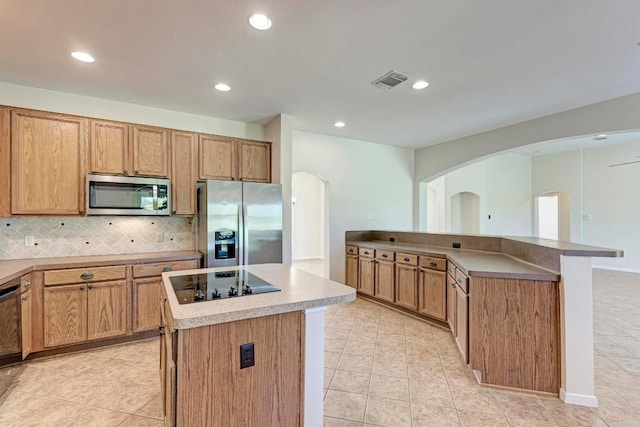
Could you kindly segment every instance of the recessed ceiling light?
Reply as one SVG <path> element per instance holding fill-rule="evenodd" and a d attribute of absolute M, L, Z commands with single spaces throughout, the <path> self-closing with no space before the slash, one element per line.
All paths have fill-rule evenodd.
<path fill-rule="evenodd" d="M 273 25 L 269 17 L 265 15 L 261 14 L 254 14 L 249 18 L 249 22 L 252 27 L 259 30 L 266 30 L 268 29 Z"/>
<path fill-rule="evenodd" d="M 334 123 L 334 126 L 338 128 L 341 128 L 346 126 L 346 124 L 345 123 L 341 121 L 338 121 Z"/>
<path fill-rule="evenodd" d="M 423 89 L 430 85 L 429 84 L 429 83 L 423 80 L 418 80 L 420 81 L 417 81 L 411 86 L 415 89 Z"/>
<path fill-rule="evenodd" d="M 214 88 L 220 91 L 227 92 L 225 91 L 230 91 L 230 86 L 224 83 L 218 83 L 214 85 Z"/>
<path fill-rule="evenodd" d="M 600 134 L 593 138 L 593 139 L 597 141 L 604 140 L 608 139 L 608 136 L 605 134 Z"/>
<path fill-rule="evenodd" d="M 90 63 L 94 62 L 96 60 L 89 54 L 84 52 L 76 51 L 71 53 L 71 56 L 77 60 Z"/>

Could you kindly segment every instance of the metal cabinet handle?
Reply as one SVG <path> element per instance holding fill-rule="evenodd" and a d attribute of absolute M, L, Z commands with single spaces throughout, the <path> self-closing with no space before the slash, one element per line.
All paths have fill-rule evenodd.
<path fill-rule="evenodd" d="M 456 283 L 455 282 L 451 284 L 451 287 L 455 289 L 456 287 Z"/>
<path fill-rule="evenodd" d="M 365 256 L 366 255 L 369 255 L 369 252 L 368 251 L 364 251 Z"/>
<path fill-rule="evenodd" d="M 160 327 L 159 325 L 159 331 L 160 335 L 164 335 L 165 333 L 165 327 L 161 325 Z"/>
<path fill-rule="evenodd" d="M 173 270 L 172 266 L 167 266 L 163 267 L 162 271 L 164 272 L 168 272 L 173 271 Z"/>
<path fill-rule="evenodd" d="M 25 288 L 30 286 L 31 285 L 31 281 L 29 280 L 25 280 L 24 285 Z"/>
<path fill-rule="evenodd" d="M 405 262 L 409 262 L 410 260 L 411 259 L 406 257 L 403 259 Z"/>
<path fill-rule="evenodd" d="M 28 297 L 30 296 L 26 295 L 22 297 L 22 301 L 26 301 L 30 298 Z"/>
<path fill-rule="evenodd" d="M 462 283 L 462 279 L 461 278 L 457 278 L 456 281 L 456 282 L 461 284 Z"/>
<path fill-rule="evenodd" d="M 139 171 L 138 170 L 134 170 L 134 174 L 137 174 L 135 175 L 139 174 Z"/>
<path fill-rule="evenodd" d="M 80 286 L 79 290 L 80 289 L 81 290 L 85 290 L 85 286 Z"/>
<path fill-rule="evenodd" d="M 432 261 L 428 264 L 432 267 L 436 267 L 437 265 L 437 263 Z"/>
<path fill-rule="evenodd" d="M 128 173 L 128 170 L 127 169 L 123 169 L 123 173 L 126 174 Z"/>
<path fill-rule="evenodd" d="M 387 254 L 383 254 L 382 256 L 383 258 L 387 258 L 389 256 Z"/>
<path fill-rule="evenodd" d="M 88 289 L 92 289 L 95 287 L 92 285 L 88 285 Z"/>
<path fill-rule="evenodd" d="M 82 273 L 80 276 L 80 278 L 84 280 L 88 280 L 94 278 L 94 274 L 90 273 Z"/>

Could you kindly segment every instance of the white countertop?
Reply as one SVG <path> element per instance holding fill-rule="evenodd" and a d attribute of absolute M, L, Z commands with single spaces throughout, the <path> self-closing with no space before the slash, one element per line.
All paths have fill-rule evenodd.
<path fill-rule="evenodd" d="M 355 300 L 356 296 L 355 289 L 337 282 L 320 277 L 295 268 L 280 264 L 263 264 L 259 265 L 224 267 L 163 273 L 164 290 L 169 306 L 172 325 L 175 329 L 185 329 L 283 313 L 330 305 L 339 304 Z M 245 270 L 278 287 L 282 291 L 253 295 L 240 298 L 234 298 L 185 304 L 179 304 L 169 279 L 169 277 L 229 270 Z"/>

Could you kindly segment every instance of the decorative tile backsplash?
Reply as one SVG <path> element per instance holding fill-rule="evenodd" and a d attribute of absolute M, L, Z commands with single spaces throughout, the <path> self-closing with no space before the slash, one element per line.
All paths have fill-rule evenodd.
<path fill-rule="evenodd" d="M 192 218 L 174 217 L 136 217 L 96 216 L 79 218 L 71 217 L 30 217 L 0 218 L 0 260 L 12 259 L 94 255 L 117 254 L 186 250 L 193 250 L 195 246 L 195 226 Z M 34 236 L 35 246 L 25 246 L 25 236 Z"/>

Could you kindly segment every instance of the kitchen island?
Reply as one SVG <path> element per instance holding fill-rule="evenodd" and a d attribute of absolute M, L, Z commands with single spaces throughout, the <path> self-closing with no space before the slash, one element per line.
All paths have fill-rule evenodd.
<path fill-rule="evenodd" d="M 322 426 L 324 334 L 324 313 L 326 306 L 355 300 L 356 293 L 352 288 L 281 264 L 258 265 L 192 270 L 164 273 L 161 352 L 161 380 L 164 402 L 165 425 L 192 426 L 236 425 L 295 425 Z M 235 292 L 243 293 L 243 281 L 248 272 L 261 283 L 250 287 L 256 292 L 242 297 L 212 298 L 215 294 L 229 295 L 228 286 L 207 285 L 197 279 L 204 274 L 227 280 L 237 275 L 241 281 Z M 280 289 L 274 292 L 256 293 L 265 282 Z M 195 284 L 191 288 L 183 283 L 193 279 Z M 173 284 L 182 283 L 177 292 Z M 203 296 L 205 300 L 190 302 Z"/>

